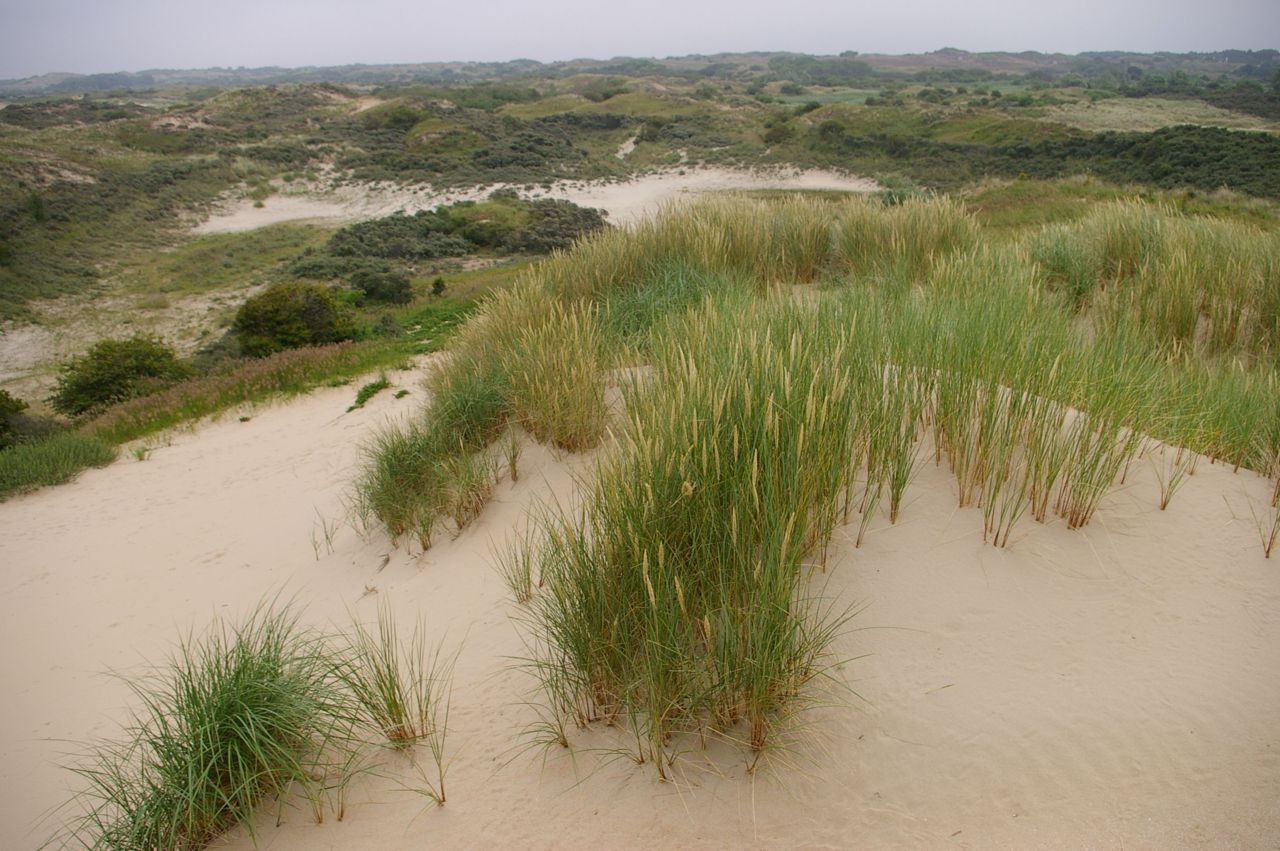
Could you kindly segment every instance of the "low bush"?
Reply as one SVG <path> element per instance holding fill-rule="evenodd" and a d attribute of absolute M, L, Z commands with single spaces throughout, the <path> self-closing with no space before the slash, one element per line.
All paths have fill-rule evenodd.
<path fill-rule="evenodd" d="M 413 298 L 413 290 L 409 277 L 403 274 L 389 271 L 375 271 L 366 269 L 355 273 L 350 280 L 351 286 L 363 293 L 366 298 L 374 301 L 404 304 L 411 302 Z"/>
<path fill-rule="evenodd" d="M 23 401 L 14 397 L 5 390 L 0 389 L 0 449 L 6 448 L 14 442 L 15 436 L 15 430 L 12 420 L 27 408 L 27 404 Z"/>
<path fill-rule="evenodd" d="M 110 339 L 99 341 L 86 354 L 63 365 L 51 402 L 55 410 L 70 416 L 77 416 L 132 398 L 150 393 L 191 374 L 191 368 L 180 361 L 172 349 L 157 338 L 144 336 L 123 340 Z"/>
<path fill-rule="evenodd" d="M 297 282 L 275 284 L 264 292 L 247 300 L 237 313 L 233 327 L 239 338 L 242 351 L 249 356 L 260 357 L 286 349 L 333 343 L 354 338 L 355 328 L 345 308 L 332 290 L 316 285 Z"/>

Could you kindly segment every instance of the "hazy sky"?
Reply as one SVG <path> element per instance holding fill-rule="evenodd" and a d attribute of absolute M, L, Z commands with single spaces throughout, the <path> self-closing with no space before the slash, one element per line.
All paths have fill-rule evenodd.
<path fill-rule="evenodd" d="M 1092 50 L 1177 51 L 1280 47 L 1280 0 L 877 0 L 710 0 L 546 0 L 537 3 L 514 0 L 357 0 L 22 0 L 0 0 L 0 79 L 60 71 L 83 73 L 220 66 L 288 66 L 528 58 L 546 61 L 581 57 L 664 56 L 746 50 L 786 50 L 811 53 L 928 51 L 948 46 L 971 50 L 1035 50 L 1073 53 Z"/>

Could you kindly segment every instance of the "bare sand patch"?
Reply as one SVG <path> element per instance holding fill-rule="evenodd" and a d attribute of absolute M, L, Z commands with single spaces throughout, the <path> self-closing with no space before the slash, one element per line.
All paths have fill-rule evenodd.
<path fill-rule="evenodd" d="M 662 170 L 623 181 L 562 181 L 527 192 L 528 197 L 565 199 L 584 206 L 604 209 L 613 223 L 626 224 L 654 214 L 666 203 L 708 192 L 765 189 L 825 189 L 858 192 L 874 191 L 878 186 L 873 180 L 828 170 L 785 168 L 761 170 L 714 167 L 689 167 Z M 324 191 L 314 186 L 271 196 L 258 207 L 249 198 L 227 201 L 211 217 L 195 226 L 194 233 L 203 234 L 244 231 L 288 221 L 317 221 L 346 222 L 389 215 L 396 212 L 412 213 L 463 200 L 480 200 L 506 184 L 439 192 L 425 185 L 415 187 L 391 184 L 341 185 Z"/>
<path fill-rule="evenodd" d="M 34 325 L 7 323 L 0 327 L 0 384 L 8 384 L 29 376 L 38 365 L 50 359 L 55 351 L 54 335 L 45 327 Z"/>
<path fill-rule="evenodd" d="M 61 800 L 70 777 L 55 766 L 70 741 L 111 734 L 129 700 L 124 686 L 101 673 L 161 660 L 179 637 L 219 614 L 242 613 L 268 595 L 296 596 L 314 623 L 372 614 L 383 599 L 404 619 L 423 615 L 433 638 L 460 646 L 449 735 L 449 803 L 441 810 L 397 787 L 413 773 L 393 760 L 386 777 L 358 780 L 343 820 L 316 825 L 302 807 L 263 815 L 257 847 L 271 849 L 378 849 L 420 847 L 635 848 L 812 847 L 1265 847 L 1280 833 L 1280 568 L 1263 558 L 1246 504 L 1266 499 L 1269 482 L 1204 463 L 1162 513 L 1150 464 L 1141 462 L 1083 531 L 1024 521 L 1008 551 L 982 544 L 980 510 L 956 509 L 952 478 L 945 468 L 924 465 L 896 527 L 880 516 L 862 549 L 852 549 L 852 530 L 837 530 L 828 570 L 814 580 L 834 600 L 867 606 L 835 649 L 849 660 L 829 704 L 808 714 L 796 746 L 752 776 L 735 749 L 689 754 L 677 783 L 659 783 L 652 771 L 590 751 L 626 744 L 605 730 L 575 734 L 576 751 L 521 752 L 520 730 L 532 721 L 527 683 L 511 666 L 525 652 L 509 593 L 488 562 L 490 547 L 522 522 L 529 503 L 548 494 L 566 498 L 590 459 L 527 447 L 518 484 L 503 483 L 476 525 L 421 555 L 341 524 L 329 548 L 315 541 L 320 522 L 338 521 L 361 443 L 379 424 L 406 416 L 422 402 L 414 374 L 395 373 L 392 381 L 415 391 L 401 401 L 384 391 L 359 411 L 343 414 L 357 386 L 329 389 L 179 435 L 142 463 L 129 457 L 78 481 L 0 504 L 0 562 L 5 566 L 0 621 L 7 699 L 0 710 L 0 846 L 33 847 L 44 835 L 28 833 L 33 817 Z M 250 849 L 248 836 L 236 833 L 226 847 Z"/>
<path fill-rule="evenodd" d="M 635 150 L 638 138 L 637 136 L 632 136 L 620 143 L 618 150 L 615 154 L 616 158 L 620 160 L 624 160 Z"/>
<path fill-rule="evenodd" d="M 105 338 L 125 338 L 141 333 L 159 336 L 185 357 L 215 337 L 236 306 L 260 287 L 242 285 L 206 293 L 139 294 L 123 292 L 76 294 L 31 302 L 39 324 L 8 324 L 0 328 L 0 384 L 28 401 L 42 399 L 53 390 L 58 364 L 85 353 L 94 343 Z"/>

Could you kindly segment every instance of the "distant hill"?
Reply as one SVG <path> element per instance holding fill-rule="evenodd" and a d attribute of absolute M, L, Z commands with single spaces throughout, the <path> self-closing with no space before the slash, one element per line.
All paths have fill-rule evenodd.
<path fill-rule="evenodd" d="M 242 86 L 299 83 L 381 84 L 409 82 L 449 83 L 494 79 L 567 76 L 580 73 L 717 77 L 740 77 L 766 73 L 774 62 L 791 58 L 856 63 L 884 75 L 969 71 L 1016 75 L 1030 74 L 1050 79 L 1071 74 L 1088 76 L 1126 71 L 1131 67 L 1150 72 L 1236 77 L 1269 81 L 1280 68 L 1280 50 L 1225 50 L 1208 53 L 1166 53 L 1096 52 L 1074 55 L 1028 51 L 973 53 L 951 47 L 932 52 L 900 55 L 843 53 L 838 56 L 810 56 L 780 52 L 754 52 L 655 58 L 572 59 L 548 64 L 523 58 L 505 62 L 441 62 L 287 68 L 277 67 L 245 68 L 167 69 L 91 74 L 50 73 L 24 79 L 0 80 L 0 94 L 26 96 L 182 86 Z"/>

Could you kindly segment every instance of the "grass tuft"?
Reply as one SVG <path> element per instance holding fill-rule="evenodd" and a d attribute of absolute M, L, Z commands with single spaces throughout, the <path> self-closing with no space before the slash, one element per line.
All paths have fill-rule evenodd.
<path fill-rule="evenodd" d="M 21 443 L 0 450 L 0 500 L 46 486 L 59 484 L 69 481 L 87 467 L 102 467 L 114 461 L 118 454 L 117 448 L 97 437 L 71 432 L 61 432 L 27 443 Z"/>

